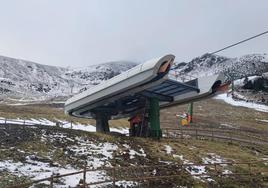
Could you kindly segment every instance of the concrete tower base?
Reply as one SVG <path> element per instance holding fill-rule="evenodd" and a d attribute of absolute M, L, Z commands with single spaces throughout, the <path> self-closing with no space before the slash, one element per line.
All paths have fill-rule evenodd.
<path fill-rule="evenodd" d="M 109 122 L 110 116 L 105 113 L 99 112 L 97 112 L 96 115 L 96 132 L 98 132 L 105 133 L 110 132 L 109 125 L 108 120 Z"/>

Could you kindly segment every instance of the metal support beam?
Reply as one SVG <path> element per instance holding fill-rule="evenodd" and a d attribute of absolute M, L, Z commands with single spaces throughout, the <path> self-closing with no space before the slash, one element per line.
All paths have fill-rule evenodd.
<path fill-rule="evenodd" d="M 190 122 L 191 124 L 193 121 L 193 102 L 191 102 L 189 108 Z"/>
<path fill-rule="evenodd" d="M 188 85 L 186 81 L 186 83 L 178 82 L 176 82 L 172 80 L 169 80 L 166 82 L 176 84 L 183 86 L 187 88 L 195 91 L 199 93 L 200 92 L 200 88 L 199 90 L 198 86 L 196 86 Z"/>
<path fill-rule="evenodd" d="M 160 117 L 159 119 L 160 113 L 159 113 L 160 111 L 159 102 L 158 98 L 150 98 L 149 101 L 149 113 L 150 131 L 150 136 L 156 138 L 160 139 L 158 138 L 162 137 L 162 132 L 160 128 Z"/>
<path fill-rule="evenodd" d="M 163 94 L 151 91 L 144 90 L 146 91 L 144 91 L 140 94 L 146 97 L 157 98 L 160 100 L 158 101 L 163 101 L 172 102 L 174 100 L 172 96 L 164 95 Z"/>

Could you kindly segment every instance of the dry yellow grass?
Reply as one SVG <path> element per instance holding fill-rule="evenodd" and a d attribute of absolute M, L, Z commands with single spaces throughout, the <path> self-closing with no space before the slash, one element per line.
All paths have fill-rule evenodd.
<path fill-rule="evenodd" d="M 268 131 L 268 123 L 257 121 L 262 119 L 268 119 L 268 113 L 263 112 L 259 112 L 252 109 L 241 107 L 232 106 L 223 102 L 223 101 L 212 99 L 208 99 L 194 103 L 194 124 L 203 127 L 217 127 L 227 125 L 229 125 L 235 128 L 248 128 Z M 9 118 L 17 118 L 28 119 L 33 118 L 37 119 L 41 118 L 45 118 L 53 121 L 54 119 L 66 120 L 86 124 L 90 124 L 95 125 L 95 120 L 89 119 L 71 117 L 64 114 L 63 108 L 58 108 L 48 105 L 42 104 L 37 105 L 28 105 L 18 106 L 0 105 L 0 117 Z M 161 110 L 160 117 L 161 127 L 178 127 L 178 122 L 177 118 L 174 114 L 181 113 L 187 111 L 188 105 L 182 105 L 178 106 L 172 107 Z M 129 127 L 129 123 L 126 117 L 125 119 L 115 120 L 110 120 L 109 123 L 112 127 Z"/>
<path fill-rule="evenodd" d="M 0 117 L 11 119 L 15 119 L 19 118 L 24 119 L 32 119 L 30 118 L 39 119 L 44 118 L 49 120 L 54 121 L 58 119 L 60 120 L 64 120 L 82 123 L 83 124 L 88 124 L 95 125 L 95 120 L 93 119 L 78 118 L 69 116 L 65 114 L 63 108 L 58 108 L 48 105 L 38 104 L 40 105 L 0 105 Z M 111 127 L 128 127 L 129 125 L 127 119 L 121 119 L 119 120 L 110 120 L 109 123 Z"/>
<path fill-rule="evenodd" d="M 206 127 L 232 126 L 234 128 L 248 128 L 253 129 L 264 130 L 268 131 L 268 123 L 257 121 L 260 120 L 268 119 L 268 113 L 256 111 L 256 110 L 243 107 L 232 106 L 220 100 L 212 99 L 206 99 L 208 100 L 199 101 L 194 103 L 194 115 L 193 117 L 194 125 Z M 169 108 L 161 110 L 161 127 L 178 127 L 178 121 L 175 115 L 177 113 L 182 113 L 183 111 L 187 111 L 188 105 L 183 105 Z"/>

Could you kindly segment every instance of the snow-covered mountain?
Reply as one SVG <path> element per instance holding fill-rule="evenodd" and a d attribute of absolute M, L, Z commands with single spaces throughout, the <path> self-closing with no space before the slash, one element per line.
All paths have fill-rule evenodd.
<path fill-rule="evenodd" d="M 69 96 L 79 92 L 121 73 L 131 68 L 137 63 L 120 61 L 121 62 L 112 62 L 80 68 L 75 68 L 75 69 L 44 65 L 28 61 L 22 60 L 1 56 L 0 57 L 0 100 L 11 100 L 18 99 L 22 101 L 33 100 L 46 100 Z"/>
<path fill-rule="evenodd" d="M 221 72 L 225 74 L 228 79 L 232 78 L 237 79 L 242 78 L 246 76 L 258 75 L 262 75 L 263 73 L 268 72 L 268 54 L 255 54 L 245 55 L 241 57 L 235 58 L 230 58 L 218 55 L 204 54 L 203 56 L 195 58 L 191 61 L 187 63 L 183 62 L 174 64 L 173 69 L 176 70 L 179 75 L 185 75 L 185 74 L 197 77 L 200 77 L 210 75 Z"/>
<path fill-rule="evenodd" d="M 0 101 L 7 101 L 18 100 L 26 102 L 31 100 L 35 101 L 56 99 L 61 100 L 87 89 L 127 70 L 138 64 L 136 63 L 125 61 L 103 63 L 103 64 L 89 66 L 84 68 L 67 68 L 52 66 L 38 64 L 33 62 L 0 56 Z M 265 72 L 268 72 L 268 54 L 256 54 L 246 55 L 239 58 L 231 58 L 215 55 L 205 54 L 204 56 L 198 57 L 187 63 L 183 62 L 179 63 L 175 63 L 172 69 L 176 70 L 179 75 L 191 75 L 197 77 L 214 74 L 220 72 L 224 72 L 228 78 L 234 77 L 235 79 L 253 75 L 261 75 Z"/>

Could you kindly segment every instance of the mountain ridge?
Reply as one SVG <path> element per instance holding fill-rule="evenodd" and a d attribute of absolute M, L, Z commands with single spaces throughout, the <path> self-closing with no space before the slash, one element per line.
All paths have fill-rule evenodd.
<path fill-rule="evenodd" d="M 0 56 L 0 101 L 13 100 L 25 101 L 34 100 L 40 101 L 44 100 L 61 99 L 65 100 L 67 98 L 75 94 L 83 91 L 89 88 L 115 76 L 137 65 L 138 63 L 127 61 L 122 61 L 110 62 L 89 66 L 82 68 L 67 68 L 56 66 L 44 65 L 30 61 Z M 180 75 L 190 75 L 196 77 L 206 76 L 222 72 L 226 75 L 227 79 L 238 79 L 246 76 L 259 75 L 259 76 L 268 71 L 268 54 L 250 54 L 235 58 L 229 58 L 224 56 L 205 54 L 195 58 L 189 62 L 174 62 L 172 69 L 174 70 Z"/>
<path fill-rule="evenodd" d="M 18 99 L 23 100 L 23 99 L 40 100 L 50 99 L 60 97 L 67 97 L 84 90 L 87 88 L 100 83 L 105 80 L 112 78 L 112 77 L 137 65 L 137 63 L 124 61 L 118 62 L 110 62 L 96 65 L 88 66 L 84 68 L 67 68 L 48 65 L 44 65 L 29 61 L 6 57 L 7 56 L 0 56 L 0 100 L 4 100 L 8 98 Z"/>
<path fill-rule="evenodd" d="M 199 77 L 212 75 L 221 72 L 225 74 L 228 79 L 239 79 L 248 76 L 259 75 L 260 77 L 263 73 L 268 72 L 268 54 L 249 54 L 242 56 L 238 58 L 230 58 L 223 56 L 207 54 L 203 55 L 195 58 L 187 63 L 183 62 L 174 64 L 173 69 L 177 71 L 180 75 L 188 74 L 192 76 Z"/>

